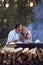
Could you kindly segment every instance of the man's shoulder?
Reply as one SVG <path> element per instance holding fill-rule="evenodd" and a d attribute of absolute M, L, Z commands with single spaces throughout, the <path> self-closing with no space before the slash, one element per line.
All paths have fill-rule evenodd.
<path fill-rule="evenodd" d="M 15 33 L 15 29 L 14 29 L 10 31 L 9 34 L 11 34 Z"/>

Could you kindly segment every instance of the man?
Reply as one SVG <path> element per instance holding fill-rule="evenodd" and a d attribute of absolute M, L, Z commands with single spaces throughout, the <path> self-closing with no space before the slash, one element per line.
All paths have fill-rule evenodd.
<path fill-rule="evenodd" d="M 18 24 L 15 25 L 15 29 L 9 32 L 7 41 L 6 45 L 9 45 L 9 43 L 14 42 L 18 42 L 19 40 L 19 33 L 22 29 L 22 25 L 18 23 Z"/>

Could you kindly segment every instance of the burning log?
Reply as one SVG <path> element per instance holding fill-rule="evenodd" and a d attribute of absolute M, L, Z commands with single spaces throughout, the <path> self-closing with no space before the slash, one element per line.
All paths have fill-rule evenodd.
<path fill-rule="evenodd" d="M 0 65 L 39 65 L 37 64 L 42 65 L 43 65 L 43 49 L 41 48 L 33 48 L 29 50 L 29 48 L 24 48 L 24 49 L 20 47 L 21 48 L 11 48 L 5 47 L 7 48 L 2 48 L 0 51 Z"/>
<path fill-rule="evenodd" d="M 43 61 L 43 54 L 42 56 L 43 53 L 41 49 L 39 47 L 37 50 L 38 59 L 39 61 Z"/>

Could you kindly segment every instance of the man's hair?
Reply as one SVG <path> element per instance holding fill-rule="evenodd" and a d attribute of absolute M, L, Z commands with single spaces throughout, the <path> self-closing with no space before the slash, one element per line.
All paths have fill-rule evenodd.
<path fill-rule="evenodd" d="M 16 30 L 19 26 L 20 28 L 20 25 L 22 24 L 19 23 L 15 24 L 15 28 Z"/>

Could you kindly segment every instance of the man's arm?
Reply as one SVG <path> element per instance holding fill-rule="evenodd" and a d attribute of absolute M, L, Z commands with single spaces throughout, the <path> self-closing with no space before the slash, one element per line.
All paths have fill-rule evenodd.
<path fill-rule="evenodd" d="M 8 45 L 11 41 L 12 43 L 13 37 L 14 35 L 12 31 L 10 32 L 9 32 L 7 41 L 6 45 Z"/>
<path fill-rule="evenodd" d="M 12 42 L 16 42 L 20 39 L 19 38 L 18 34 L 15 33 L 11 31 L 8 35 L 8 37 L 6 45 L 7 45 Z"/>

